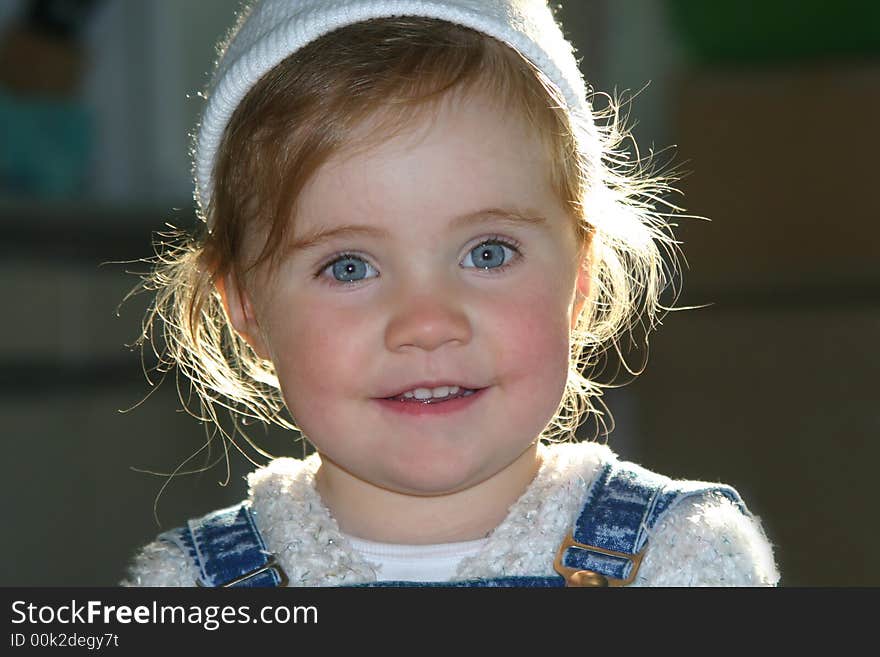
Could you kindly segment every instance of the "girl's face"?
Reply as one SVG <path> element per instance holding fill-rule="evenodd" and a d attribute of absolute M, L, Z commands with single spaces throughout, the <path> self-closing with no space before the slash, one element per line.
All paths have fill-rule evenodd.
<path fill-rule="evenodd" d="M 339 154 L 319 170 L 301 194 L 290 244 L 278 269 L 255 278 L 242 295 L 228 298 L 232 321 L 262 356 L 272 361 L 288 406 L 297 424 L 322 456 L 322 481 L 330 486 L 335 475 L 406 495 L 431 496 L 461 491 L 494 478 L 532 476 L 535 472 L 515 465 L 532 447 L 560 404 L 567 376 L 570 323 L 589 282 L 571 220 L 550 187 L 548 155 L 526 124 L 478 94 L 447 98 L 436 114 L 424 113 L 409 129 L 366 150 Z M 442 388 L 450 386 L 478 391 L 467 397 L 429 403 L 390 399 L 419 388 Z"/>

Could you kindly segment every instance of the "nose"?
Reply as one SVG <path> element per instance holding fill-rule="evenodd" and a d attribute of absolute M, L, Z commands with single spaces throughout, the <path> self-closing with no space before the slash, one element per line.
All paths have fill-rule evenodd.
<path fill-rule="evenodd" d="M 403 296 L 399 298 L 386 329 L 385 339 L 387 348 L 393 352 L 409 347 L 432 351 L 448 343 L 461 345 L 470 342 L 472 331 L 471 324 L 463 309 L 453 296 L 442 297 L 436 294 L 418 293 Z"/>

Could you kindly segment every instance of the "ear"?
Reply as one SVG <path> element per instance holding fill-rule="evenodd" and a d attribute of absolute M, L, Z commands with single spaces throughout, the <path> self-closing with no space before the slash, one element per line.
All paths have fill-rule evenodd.
<path fill-rule="evenodd" d="M 584 306 L 589 297 L 592 286 L 592 261 L 589 248 L 585 248 L 581 252 L 578 259 L 578 270 L 575 289 L 570 323 L 571 329 L 574 329 L 577 323 Z"/>
<path fill-rule="evenodd" d="M 269 358 L 255 314 L 247 291 L 241 287 L 234 273 L 230 272 L 224 276 L 216 278 L 214 285 L 220 296 L 228 318 L 234 329 L 251 347 L 258 356 L 263 359 Z"/>

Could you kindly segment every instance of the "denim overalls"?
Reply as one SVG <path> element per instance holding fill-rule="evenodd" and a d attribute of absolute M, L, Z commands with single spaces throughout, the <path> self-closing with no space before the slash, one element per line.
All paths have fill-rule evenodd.
<path fill-rule="evenodd" d="M 678 501 L 690 496 L 716 492 L 726 496 L 745 514 L 750 514 L 736 490 L 726 485 L 695 481 L 675 481 L 632 463 L 617 461 L 604 465 L 592 484 L 581 512 L 572 529 L 560 546 L 554 564 L 555 575 L 513 576 L 445 582 L 382 581 L 356 585 L 363 587 L 550 587 L 577 586 L 625 586 L 633 582 L 647 547 L 647 537 L 665 511 Z M 249 502 L 243 502 L 190 521 L 186 525 L 161 534 L 158 538 L 174 543 L 198 565 L 200 575 L 196 585 L 212 587 L 271 587 L 288 585 L 287 576 L 269 551 L 255 525 Z"/>

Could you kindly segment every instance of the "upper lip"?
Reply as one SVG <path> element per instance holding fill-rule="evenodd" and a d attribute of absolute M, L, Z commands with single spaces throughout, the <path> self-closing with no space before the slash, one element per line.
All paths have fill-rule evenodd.
<path fill-rule="evenodd" d="M 388 398 L 400 396 L 406 392 L 421 388 L 431 389 L 445 386 L 450 387 L 456 386 L 462 389 L 480 390 L 480 387 L 461 383 L 458 381 L 445 380 L 441 381 L 426 381 L 418 382 L 400 387 L 396 387 L 393 391 L 388 394 L 382 394 L 379 398 Z"/>

